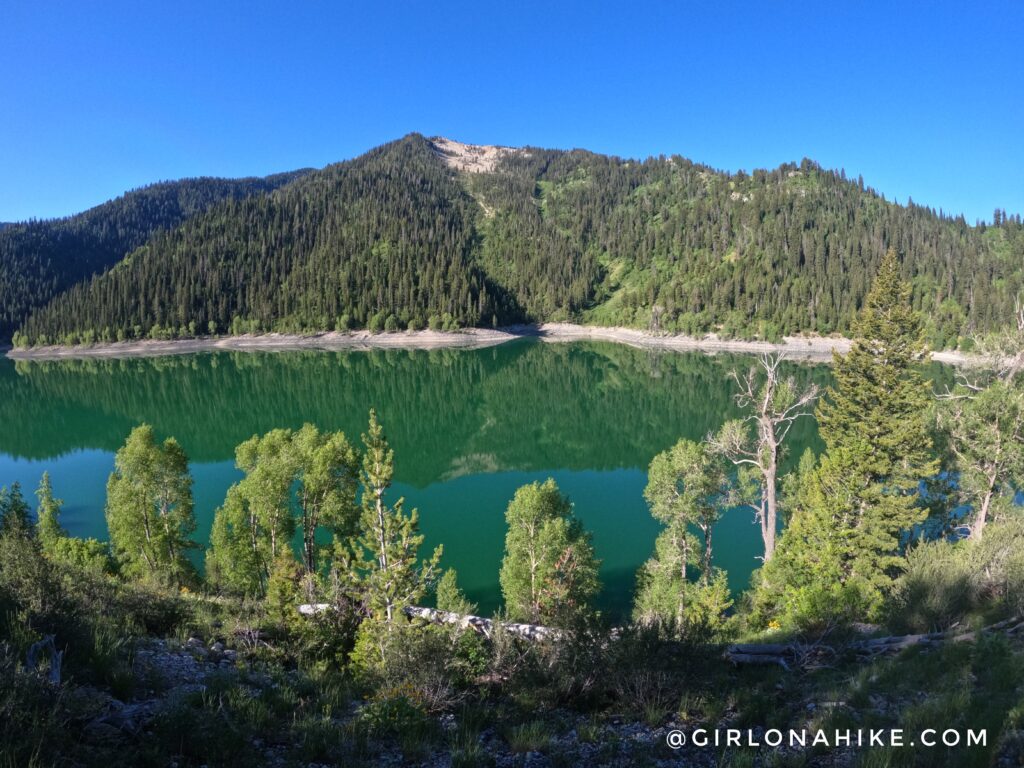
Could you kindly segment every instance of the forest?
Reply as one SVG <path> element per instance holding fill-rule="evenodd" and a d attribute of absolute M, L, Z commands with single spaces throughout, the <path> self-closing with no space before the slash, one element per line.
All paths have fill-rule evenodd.
<path fill-rule="evenodd" d="M 269 177 L 233 180 L 212 178 L 201 178 L 159 183 L 129 192 L 118 198 L 77 215 L 59 219 L 0 224 L 0 340 L 8 339 L 29 313 L 73 285 L 107 269 L 141 246 L 158 231 L 174 228 L 190 217 L 203 212 L 219 201 L 266 193 L 301 176 L 304 170 Z"/>
<path fill-rule="evenodd" d="M 247 196 L 235 194 L 184 220 L 134 227 L 101 257 L 80 257 L 83 245 L 52 253 L 32 244 L 27 232 L 63 232 L 69 224 L 40 223 L 9 228 L 0 235 L 0 258 L 14 287 L 0 297 L 17 346 L 281 331 L 296 333 L 357 329 L 384 332 L 566 320 L 674 332 L 774 340 L 799 333 L 849 335 L 884 253 L 892 247 L 900 254 L 901 275 L 911 283 L 911 305 L 926 318 L 925 337 L 931 349 L 969 347 L 975 334 L 994 330 L 1013 313 L 1014 298 L 1023 287 L 1024 228 L 1019 217 L 996 209 L 992 222 L 973 224 L 946 212 L 888 201 L 864 183 L 806 160 L 772 169 L 727 174 L 676 156 L 630 161 L 579 150 L 505 149 L 493 169 L 460 170 L 435 140 L 414 133 L 352 160 L 304 174 L 277 189 Z M 100 212 L 81 227 L 92 237 L 109 226 Z"/>
<path fill-rule="evenodd" d="M 895 248 L 883 256 L 851 327 L 852 350 L 834 359 L 834 382 L 823 389 L 813 377 L 796 378 L 771 353 L 731 373 L 736 384 L 734 417 L 703 435 L 685 436 L 650 460 L 643 496 L 662 530 L 637 575 L 632 613 L 614 626 L 593 604 L 600 585 L 591 537 L 554 480 L 525 484 L 509 499 L 500 576 L 504 607 L 489 619 L 477 617 L 453 570 L 440 571 L 441 548 L 423 552 L 418 513 L 390 494 L 396 455 L 374 410 L 360 437 L 315 426 L 270 429 L 238 443 L 233 454 L 241 475 L 217 509 L 209 542 L 196 542 L 189 458 L 174 437 L 159 438 L 151 425 L 134 425 L 118 450 L 106 489 L 109 542 L 68 536 L 48 475 L 41 478 L 34 510 L 18 486 L 0 492 L 0 670 L 0 752 L 14 765 L 190 765 L 549 765 L 657 765 L 670 757 L 723 766 L 851 765 L 863 766 L 1014 765 L 1023 760 L 1024 516 L 1015 496 L 1024 475 L 1024 313 L 973 340 L 982 365 L 937 383 L 925 378 L 926 330 Z M 680 754 L 665 742 L 670 730 L 704 728 L 904 728 L 910 734 L 935 726 L 986 731 L 983 744 L 922 747 L 764 749 L 736 744 L 703 753 L 692 745 Z M 728 508 L 743 507 L 762 533 L 762 565 L 743 594 L 731 594 L 715 558 L 714 523 Z M 825 450 L 785 461 L 796 429 L 816 420 Z"/>

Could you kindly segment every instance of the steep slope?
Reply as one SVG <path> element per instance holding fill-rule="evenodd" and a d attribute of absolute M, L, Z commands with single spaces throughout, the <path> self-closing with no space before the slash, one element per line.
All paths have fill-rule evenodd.
<path fill-rule="evenodd" d="M 201 178 L 159 183 L 139 189 L 77 215 L 61 219 L 0 224 L 0 339 L 8 337 L 33 309 L 43 305 L 58 293 L 77 282 L 107 268 L 144 243 L 158 230 L 173 228 L 188 218 L 206 210 L 212 205 L 227 198 L 238 199 L 270 191 L 301 176 L 305 170 L 262 178 L 233 179 Z"/>
<path fill-rule="evenodd" d="M 1010 317 L 1014 299 L 1024 284 L 1024 234 L 1019 217 L 999 216 L 998 226 L 976 227 L 920 206 L 891 204 L 868 187 L 806 161 L 752 174 L 726 174 L 679 157 L 630 161 L 586 152 L 476 146 L 414 134 L 313 174 L 267 196 L 221 204 L 170 232 L 161 232 L 114 269 L 65 293 L 30 318 L 18 340 L 27 343 L 73 342 L 146 336 L 164 338 L 198 333 L 367 327 L 388 330 L 430 324 L 437 327 L 567 319 L 699 333 L 714 330 L 731 335 L 773 337 L 791 332 L 846 332 L 886 248 L 896 247 L 914 287 L 914 304 L 928 315 L 932 344 L 949 346 L 970 330 L 996 327 Z"/>

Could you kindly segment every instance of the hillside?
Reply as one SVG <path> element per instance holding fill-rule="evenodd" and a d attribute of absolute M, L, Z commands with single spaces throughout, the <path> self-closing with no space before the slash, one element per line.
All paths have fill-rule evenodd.
<path fill-rule="evenodd" d="M 784 333 L 845 333 L 886 248 L 894 245 L 913 284 L 915 307 L 927 315 L 932 346 L 954 346 L 963 334 L 1002 325 L 1023 282 L 1024 229 L 1018 217 L 999 216 L 995 225 L 974 227 L 921 206 L 892 204 L 863 184 L 809 162 L 731 175 L 676 157 L 632 161 L 585 152 L 474 146 L 413 134 L 354 159 L 312 173 L 268 195 L 228 200 L 174 229 L 158 231 L 129 258 L 102 275 L 76 285 L 28 318 L 17 341 L 30 344 L 278 330 L 447 328 L 568 319 L 697 333 L 715 330 L 729 336 L 776 338 Z"/>
<path fill-rule="evenodd" d="M 304 171 L 261 178 L 233 179 L 200 178 L 154 184 L 131 192 L 77 215 L 60 219 L 0 224 L 0 339 L 8 338 L 29 313 L 75 283 L 107 268 L 144 243 L 158 230 L 176 227 L 188 218 L 206 210 L 212 205 L 227 198 L 237 199 L 270 191 L 300 176 Z"/>

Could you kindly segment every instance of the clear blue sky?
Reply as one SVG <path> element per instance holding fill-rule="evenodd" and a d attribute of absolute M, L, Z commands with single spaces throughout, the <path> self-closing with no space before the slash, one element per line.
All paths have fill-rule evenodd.
<path fill-rule="evenodd" d="M 0 221 L 70 214 L 152 181 L 198 175 L 259 175 L 345 159 L 414 130 L 472 142 L 587 149 L 630 157 L 677 153 L 728 170 L 770 167 L 806 156 L 863 179 L 889 197 L 990 220 L 994 206 L 1024 213 L 1024 2 L 820 2 L 576 3 L 314 2 L 49 2 L 45 0 L 1 0 L 0 5 Z"/>

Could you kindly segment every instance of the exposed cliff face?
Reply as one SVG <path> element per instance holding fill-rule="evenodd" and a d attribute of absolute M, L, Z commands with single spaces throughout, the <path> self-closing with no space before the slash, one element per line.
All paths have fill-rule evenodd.
<path fill-rule="evenodd" d="M 528 156 L 528 152 L 523 149 L 489 145 L 479 145 L 467 144 L 443 137 L 434 137 L 428 141 L 447 166 L 460 172 L 477 173 L 493 172 L 503 158 L 517 155 Z"/>

